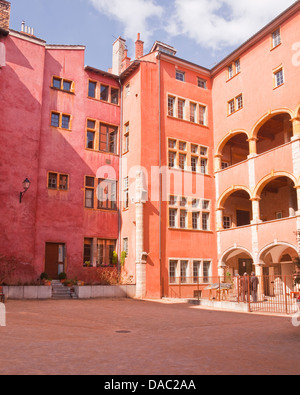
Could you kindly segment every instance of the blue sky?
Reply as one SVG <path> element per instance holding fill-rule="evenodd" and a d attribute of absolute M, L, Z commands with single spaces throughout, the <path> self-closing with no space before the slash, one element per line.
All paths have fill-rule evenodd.
<path fill-rule="evenodd" d="M 20 30 L 23 19 L 27 26 L 34 27 L 36 36 L 45 40 L 49 44 L 78 44 L 86 46 L 86 55 L 85 64 L 107 71 L 111 66 L 112 43 L 120 36 L 127 40 L 129 56 L 134 57 L 134 42 L 139 31 L 141 35 L 141 39 L 145 41 L 145 53 L 149 51 L 155 40 L 162 41 L 177 48 L 177 56 L 198 64 L 205 67 L 210 68 L 296 1 L 294 0 L 50 0 L 10 0 L 12 7 L 10 28 L 16 30 Z"/>

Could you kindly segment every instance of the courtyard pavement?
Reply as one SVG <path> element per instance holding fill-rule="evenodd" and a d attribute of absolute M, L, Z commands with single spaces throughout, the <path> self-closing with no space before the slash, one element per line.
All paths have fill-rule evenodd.
<path fill-rule="evenodd" d="M 0 327 L 0 375 L 168 375 L 172 376 L 185 375 L 277 375 L 300 375 L 300 328 L 292 325 L 291 317 L 262 316 L 253 314 L 212 311 L 184 303 L 144 301 L 126 299 L 83 300 L 58 301 L 8 301 L 6 305 L 7 313 L 7 327 Z"/>

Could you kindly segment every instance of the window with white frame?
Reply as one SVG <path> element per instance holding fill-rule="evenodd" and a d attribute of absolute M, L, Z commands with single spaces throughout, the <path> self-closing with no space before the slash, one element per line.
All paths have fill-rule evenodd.
<path fill-rule="evenodd" d="M 212 280 L 212 261 L 205 259 L 197 259 L 175 258 L 169 258 L 169 284 L 209 284 Z"/>
<path fill-rule="evenodd" d="M 185 80 L 185 73 L 183 71 L 177 70 L 176 71 L 176 79 L 179 81 L 184 82 Z"/>
<path fill-rule="evenodd" d="M 281 69 L 280 69 L 275 72 L 274 73 L 274 82 L 275 88 L 276 88 L 284 84 L 284 72 L 282 67 Z"/>
<path fill-rule="evenodd" d="M 281 44 L 281 33 L 280 29 L 277 29 L 276 31 L 272 33 L 272 48 L 274 48 Z"/>

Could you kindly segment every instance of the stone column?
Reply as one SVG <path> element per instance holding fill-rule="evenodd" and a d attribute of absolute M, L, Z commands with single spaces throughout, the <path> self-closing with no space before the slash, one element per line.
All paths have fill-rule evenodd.
<path fill-rule="evenodd" d="M 216 219 L 217 231 L 225 229 L 223 227 L 223 218 L 224 208 L 218 208 L 216 211 Z"/>
<path fill-rule="evenodd" d="M 296 137 L 300 137 L 300 118 L 298 117 L 296 117 L 291 120 L 293 127 L 293 135 L 294 139 Z"/>
<path fill-rule="evenodd" d="M 215 171 L 220 171 L 222 168 L 222 155 L 220 154 L 216 155 L 215 154 L 214 167 L 214 171 L 217 172 Z"/>
<path fill-rule="evenodd" d="M 252 157 L 257 155 L 257 138 L 253 137 L 248 140 L 249 144 L 249 157 Z"/>
<path fill-rule="evenodd" d="M 251 198 L 252 204 L 252 209 L 253 219 L 251 223 L 254 224 L 260 223 L 262 222 L 260 218 L 260 198 L 253 198 L 252 200 Z"/>
<path fill-rule="evenodd" d="M 145 201 L 143 197 L 144 190 L 143 187 L 143 175 L 142 171 L 137 171 L 136 176 L 135 204 L 136 212 L 136 298 L 144 298 L 146 295 L 146 255 L 144 251 L 144 207 Z"/>

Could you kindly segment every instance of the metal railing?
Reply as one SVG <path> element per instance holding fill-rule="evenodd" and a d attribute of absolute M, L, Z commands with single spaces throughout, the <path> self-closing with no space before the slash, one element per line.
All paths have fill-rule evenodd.
<path fill-rule="evenodd" d="M 296 299 L 300 296 L 300 285 L 295 283 L 295 277 L 291 275 L 284 276 L 280 275 L 274 275 L 272 276 L 238 276 L 226 278 L 226 280 L 222 277 L 185 277 L 185 276 L 169 278 L 168 297 L 173 298 L 196 299 L 208 299 L 212 301 L 219 301 L 237 303 L 244 303 L 248 304 L 248 311 L 256 311 L 270 313 L 276 313 L 293 314 L 297 312 L 299 304 Z"/>

